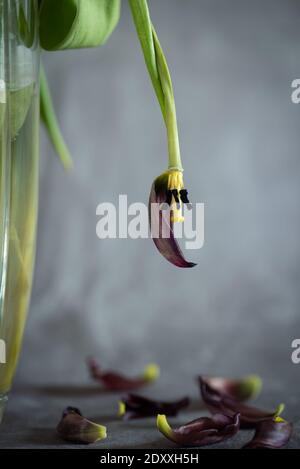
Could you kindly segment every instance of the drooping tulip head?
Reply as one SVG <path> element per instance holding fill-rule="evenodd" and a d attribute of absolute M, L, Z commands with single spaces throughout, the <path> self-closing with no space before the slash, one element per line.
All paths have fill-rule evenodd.
<path fill-rule="evenodd" d="M 170 262 L 178 267 L 187 268 L 197 265 L 186 260 L 174 235 L 174 223 L 180 223 L 184 222 L 183 209 L 185 205 L 189 208 L 191 207 L 188 198 L 188 193 L 184 186 L 182 171 L 174 170 L 168 170 L 154 180 L 150 193 L 149 204 L 149 214 L 151 234 L 153 240 L 159 252 Z"/>

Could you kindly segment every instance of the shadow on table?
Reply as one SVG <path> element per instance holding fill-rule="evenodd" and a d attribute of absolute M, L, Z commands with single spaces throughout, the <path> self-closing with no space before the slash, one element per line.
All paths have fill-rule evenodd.
<path fill-rule="evenodd" d="M 76 385 L 46 385 L 48 386 L 43 386 L 36 389 L 36 392 L 40 394 L 52 396 L 57 397 L 70 397 L 68 396 L 80 397 L 97 396 L 110 393 L 108 391 L 100 387 L 95 386 L 91 385 L 80 386 Z"/>
<path fill-rule="evenodd" d="M 41 386 L 37 385 L 23 386 L 17 388 L 14 392 L 16 394 L 22 394 L 29 393 L 36 396 L 38 395 L 42 396 L 57 397 L 80 397 L 99 396 L 103 395 L 114 394 L 112 392 L 103 388 L 92 385 L 62 385 L 45 385 Z"/>
<path fill-rule="evenodd" d="M 20 433 L 15 433 L 13 438 L 6 442 L 4 438 L 0 440 L 1 448 L 28 448 L 33 447 L 37 448 L 50 447 L 59 447 L 65 444 L 56 434 L 52 429 L 44 428 L 34 428 L 24 435 Z"/>

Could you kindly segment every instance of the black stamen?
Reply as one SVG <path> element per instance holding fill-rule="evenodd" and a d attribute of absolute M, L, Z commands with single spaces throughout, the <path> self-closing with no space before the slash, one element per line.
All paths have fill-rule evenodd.
<path fill-rule="evenodd" d="M 180 192 L 180 197 L 182 202 L 185 203 L 189 203 L 188 195 L 188 191 L 186 189 L 182 189 Z"/>
<path fill-rule="evenodd" d="M 180 201 L 178 191 L 177 189 L 174 189 L 171 191 L 173 196 L 178 209 L 180 208 Z"/>
<path fill-rule="evenodd" d="M 167 195 L 166 199 L 166 203 L 170 206 L 172 201 L 172 192 L 171 190 L 167 190 L 166 196 Z"/>
<path fill-rule="evenodd" d="M 187 205 L 188 210 L 190 210 L 192 207 L 189 201 L 188 196 L 188 191 L 186 189 L 182 189 L 180 192 L 180 196 L 182 203 Z"/>

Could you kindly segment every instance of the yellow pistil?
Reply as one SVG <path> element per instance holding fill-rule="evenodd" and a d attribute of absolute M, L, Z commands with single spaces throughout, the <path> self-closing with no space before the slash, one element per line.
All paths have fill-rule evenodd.
<path fill-rule="evenodd" d="M 184 221 L 184 218 L 182 212 L 183 205 L 180 199 L 180 191 L 184 188 L 183 175 L 183 171 L 174 170 L 170 170 L 168 174 L 168 190 L 177 190 L 178 198 L 179 198 L 179 202 L 175 200 L 174 196 L 172 196 L 172 200 L 170 208 L 171 208 L 171 221 L 175 223 Z"/>

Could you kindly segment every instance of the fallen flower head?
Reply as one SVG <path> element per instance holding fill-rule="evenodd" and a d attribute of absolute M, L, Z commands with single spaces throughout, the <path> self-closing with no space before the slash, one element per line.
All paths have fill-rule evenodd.
<path fill-rule="evenodd" d="M 87 362 L 92 378 L 96 381 L 100 383 L 107 389 L 113 391 L 128 391 L 140 388 L 158 379 L 160 372 L 159 367 L 155 364 L 149 364 L 144 370 L 143 374 L 138 377 L 128 377 L 124 375 L 111 371 L 103 371 L 94 358 L 89 358 Z"/>
<path fill-rule="evenodd" d="M 189 398 L 185 397 L 179 400 L 171 402 L 156 401 L 145 397 L 134 394 L 127 394 L 119 403 L 119 411 L 118 415 L 126 420 L 148 417 L 157 416 L 157 414 L 164 414 L 167 416 L 176 416 L 180 410 L 187 407 L 190 402 Z"/>
<path fill-rule="evenodd" d="M 232 417 L 220 414 L 215 414 L 210 418 L 202 417 L 173 430 L 170 426 L 165 415 L 157 415 L 157 426 L 159 430 L 164 436 L 178 445 L 189 446 L 195 446 L 200 447 L 219 443 L 234 436 L 239 431 L 240 425 L 240 417 L 238 413 Z"/>
<path fill-rule="evenodd" d="M 60 422 L 57 427 L 57 433 L 63 440 L 72 442 L 76 443 L 87 444 L 91 444 L 106 438 L 107 436 L 106 427 L 92 422 L 82 416 L 81 412 L 77 408 L 71 407 L 67 407 L 64 411 Z"/>

